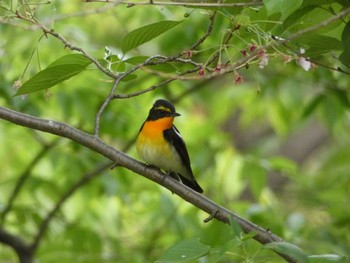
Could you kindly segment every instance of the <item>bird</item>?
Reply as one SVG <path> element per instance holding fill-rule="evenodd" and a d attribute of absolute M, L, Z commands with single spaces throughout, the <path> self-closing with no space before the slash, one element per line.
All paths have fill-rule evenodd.
<path fill-rule="evenodd" d="M 199 193 L 203 193 L 203 190 L 194 177 L 191 167 L 190 158 L 185 143 L 178 130 L 173 123 L 175 117 L 182 116 L 176 112 L 173 103 L 163 99 L 159 99 L 154 102 L 147 118 L 140 128 L 137 138 L 136 145 L 137 152 L 140 158 L 150 165 L 155 166 L 166 172 L 169 175 Z"/>

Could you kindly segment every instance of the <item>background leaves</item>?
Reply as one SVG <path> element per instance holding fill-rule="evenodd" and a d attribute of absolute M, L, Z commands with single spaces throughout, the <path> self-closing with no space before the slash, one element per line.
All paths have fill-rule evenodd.
<path fill-rule="evenodd" d="M 180 262 L 188 262 L 203 256 L 208 253 L 211 249 L 210 247 L 201 243 L 197 240 L 186 240 L 180 242 L 176 244 L 167 251 L 166 250 L 165 254 L 158 260 L 154 262 L 161 263 L 168 263 L 173 262 L 171 263 Z"/>
<path fill-rule="evenodd" d="M 106 143 L 137 158 L 133 141 L 155 98 L 166 98 L 173 101 L 182 116 L 175 121 L 186 141 L 195 175 L 208 197 L 266 229 L 283 237 L 288 243 L 269 245 L 275 250 L 309 262 L 347 262 L 350 250 L 349 177 L 350 164 L 349 115 L 349 78 L 346 74 L 349 20 L 347 15 L 333 23 L 280 45 L 268 46 L 276 43 L 270 35 L 285 38 L 301 30 L 320 25 L 335 14 L 347 9 L 348 1 L 274 1 L 254 2 L 255 6 L 214 8 L 198 6 L 194 9 L 180 6 L 148 6 L 125 8 L 118 6 L 64 0 L 40 5 L 21 5 L 27 1 L 2 3 L 0 25 L 0 105 L 30 115 L 66 122 L 89 133 L 93 133 L 96 114 L 109 94 L 114 81 L 83 56 L 73 53 L 48 31 L 47 38 L 35 24 L 29 24 L 32 15 L 40 23 L 54 30 L 119 76 L 155 55 L 172 56 L 183 54 L 176 61 L 141 68 L 126 76 L 116 89 L 115 95 L 125 98 L 112 100 L 100 118 L 100 136 Z M 77 144 L 62 139 L 55 145 L 48 147 L 55 138 L 50 135 L 28 130 L 0 121 L 0 157 L 2 161 L 0 183 L 0 214 L 3 215 L 13 191 L 26 170 L 28 175 L 9 213 L 0 220 L 1 227 L 28 241 L 32 240 L 46 217 L 64 195 L 76 186 L 77 191 L 66 200 L 52 219 L 35 256 L 39 262 L 152 262 L 158 260 L 172 260 L 185 254 L 191 259 L 212 262 L 281 262 L 281 257 L 253 240 L 254 233 L 244 234 L 237 225 L 227 226 L 213 220 L 205 224 L 203 220 L 209 215 L 191 206 L 161 187 L 119 167 L 112 170 L 103 158 Z M 10 248 L 0 245 L 0 261 L 13 262 L 17 258 Z M 305 59 L 310 58 L 313 64 L 307 73 L 300 65 L 300 48 L 306 49 Z M 255 49 L 260 55 L 234 69 L 229 67 L 253 54 Z M 26 81 L 15 95 L 29 93 L 25 98 L 13 95 L 20 82 Z M 269 63 L 262 68 L 258 67 L 264 54 Z M 210 32 L 211 15 L 214 9 L 218 11 Z M 45 154 L 32 165 L 34 158 L 47 147 Z M 91 179 L 85 185 L 75 185 L 86 176 Z M 146 90 L 151 90 L 137 97 L 132 94 Z M 154 23 L 144 26 L 151 17 Z M 178 80 L 159 84 L 173 78 Z M 196 43 L 195 50 L 187 50 Z"/>

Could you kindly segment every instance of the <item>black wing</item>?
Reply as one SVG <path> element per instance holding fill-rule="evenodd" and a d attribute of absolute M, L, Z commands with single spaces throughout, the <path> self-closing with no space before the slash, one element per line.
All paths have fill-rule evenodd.
<path fill-rule="evenodd" d="M 203 190 L 196 181 L 193 175 L 190 164 L 190 160 L 188 152 L 185 144 L 179 132 L 175 126 L 171 126 L 173 127 L 169 129 L 164 131 L 164 136 L 166 140 L 174 146 L 176 150 L 179 154 L 181 159 L 189 174 L 191 178 L 185 177 L 184 175 L 178 174 L 182 182 L 183 183 L 187 186 L 200 193 L 203 193 Z"/>
<path fill-rule="evenodd" d="M 179 132 L 175 126 L 171 126 L 173 127 L 164 131 L 164 135 L 165 139 L 173 145 L 180 156 L 183 163 L 190 174 L 192 178 L 193 176 L 193 175 L 190 164 L 190 160 L 188 152 L 185 144 Z"/>

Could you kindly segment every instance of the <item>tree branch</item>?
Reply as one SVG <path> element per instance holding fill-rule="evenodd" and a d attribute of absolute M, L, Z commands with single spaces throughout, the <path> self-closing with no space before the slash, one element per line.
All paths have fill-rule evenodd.
<path fill-rule="evenodd" d="M 207 31 L 201 38 L 197 40 L 197 42 L 192 45 L 189 50 L 194 50 L 204 42 L 209 36 L 212 32 L 214 26 L 216 15 L 218 13 L 214 12 L 213 13 L 210 17 L 210 23 L 208 27 Z"/>
<path fill-rule="evenodd" d="M 117 94 L 113 95 L 113 99 L 125 99 L 138 96 L 140 95 L 151 91 L 167 84 L 173 81 L 183 78 L 182 76 L 195 72 L 197 72 L 201 67 L 202 66 L 198 66 L 194 68 L 187 71 L 170 76 L 169 78 L 157 84 L 144 89 L 142 89 L 133 93 L 125 94 Z"/>
<path fill-rule="evenodd" d="M 120 151 L 106 144 L 101 140 L 95 136 L 83 132 L 65 123 L 34 117 L 2 107 L 0 107 L 0 118 L 4 119 L 15 124 L 64 137 L 76 142 L 100 154 L 116 163 L 120 166 L 126 168 L 147 178 L 163 186 L 183 199 L 211 215 L 212 217 L 225 223 L 229 223 L 229 218 L 232 216 L 246 233 L 253 231 L 257 234 L 253 237 L 260 243 L 265 244 L 276 241 L 281 242 L 283 239 L 260 227 L 221 206 L 204 196 L 196 192 L 177 181 L 165 176 L 156 169 L 150 167 L 134 159 Z M 280 255 L 289 262 L 296 262 L 292 259 L 285 255 Z"/>
<path fill-rule="evenodd" d="M 22 239 L 21 238 L 10 233 L 1 228 L 0 229 L 0 243 L 2 243 L 14 249 L 19 258 L 19 259 L 21 263 L 32 263 L 33 253 L 32 251 L 26 242 Z"/>
<path fill-rule="evenodd" d="M 150 5 L 171 6 L 196 7 L 243 7 L 256 6 L 260 6 L 263 4 L 262 1 L 256 1 L 237 3 L 213 3 L 201 2 L 175 1 L 169 2 L 163 1 L 165 2 L 159 1 L 161 2 L 151 1 L 140 2 L 130 1 L 108 0 L 85 0 L 83 1 L 87 3 L 94 2 L 109 3 L 113 3 L 123 5 L 127 5 L 127 7 L 132 7 L 138 5 Z"/>

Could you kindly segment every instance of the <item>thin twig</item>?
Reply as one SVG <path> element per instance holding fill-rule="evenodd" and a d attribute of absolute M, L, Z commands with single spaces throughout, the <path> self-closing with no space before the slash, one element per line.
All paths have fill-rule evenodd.
<path fill-rule="evenodd" d="M 162 59 L 165 57 L 157 55 L 156 55 L 151 57 L 150 57 L 142 63 L 138 65 L 126 72 L 115 78 L 114 84 L 113 85 L 108 96 L 104 101 L 97 113 L 95 119 L 94 133 L 98 138 L 99 134 L 100 118 L 103 112 L 110 102 L 114 99 L 114 95 L 117 88 L 121 80 L 132 73 L 141 68 L 148 65 L 152 65 L 155 64 L 151 61 L 158 58 Z"/>
<path fill-rule="evenodd" d="M 169 57 L 168 57 L 160 55 L 155 55 L 157 56 L 152 57 L 152 61 L 148 60 L 149 61 L 145 64 L 141 64 L 142 66 L 140 67 L 150 66 L 168 63 L 171 62 L 176 62 L 185 64 L 189 64 L 195 66 L 201 66 L 202 64 L 196 62 L 190 59 L 185 59 L 180 57 L 185 53 L 183 52 L 180 53 L 175 56 Z M 154 59 L 155 58 L 159 59 L 157 61 L 153 61 Z"/>
<path fill-rule="evenodd" d="M 84 10 L 78 12 L 66 14 L 59 15 L 55 15 L 54 20 L 55 21 L 57 21 L 71 18 L 82 17 L 98 14 L 104 13 L 109 11 L 109 10 L 119 4 L 115 3 L 112 3 L 109 5 L 107 5 L 99 8 Z"/>
<path fill-rule="evenodd" d="M 33 18 L 29 18 L 20 14 L 21 13 L 17 12 L 16 13 L 17 18 L 21 19 L 30 23 L 36 26 L 41 29 L 44 33 L 46 35 L 50 35 L 60 40 L 64 45 L 64 47 L 66 47 L 73 51 L 77 51 L 81 53 L 82 54 L 94 64 L 95 64 L 98 69 L 108 76 L 114 79 L 118 79 L 118 76 L 114 74 L 99 63 L 97 59 L 94 58 L 90 55 L 83 49 L 74 45 L 63 37 L 64 36 L 56 32 L 52 29 L 50 29 L 41 24 Z"/>
<path fill-rule="evenodd" d="M 95 117 L 94 132 L 95 136 L 99 136 L 100 123 L 100 119 L 103 112 L 112 99 L 111 97 L 116 89 L 120 81 L 120 78 L 119 78 L 115 80 L 112 88 L 109 95 L 102 104 L 99 109 Z"/>
<path fill-rule="evenodd" d="M 113 99 L 125 99 L 141 95 L 142 94 L 149 92 L 167 84 L 173 81 L 178 80 L 182 78 L 181 76 L 193 73 L 198 71 L 201 67 L 202 66 L 198 66 L 194 68 L 178 74 L 167 79 L 155 85 L 153 85 L 149 87 L 138 91 L 133 93 L 127 94 L 117 94 L 113 95 Z"/>
<path fill-rule="evenodd" d="M 229 30 L 220 48 L 214 55 L 211 59 L 207 61 L 206 66 L 208 66 L 212 64 L 213 62 L 217 60 L 221 53 L 221 49 L 226 48 L 226 47 L 232 38 L 233 36 L 234 31 L 238 30 L 239 28 L 240 27 L 236 27 L 232 30 Z"/>
<path fill-rule="evenodd" d="M 96 59 L 90 55 L 83 49 L 79 47 L 75 46 L 67 40 L 60 34 L 55 32 L 55 31 L 49 29 L 42 25 L 41 24 L 41 29 L 43 30 L 45 34 L 47 34 L 51 35 L 60 40 L 64 43 L 65 47 L 67 47 L 71 50 L 80 52 L 82 54 L 94 64 L 95 64 L 98 69 L 100 70 L 106 75 L 114 79 L 118 78 L 117 77 L 117 76 L 107 69 L 100 64 L 97 59 Z"/>
<path fill-rule="evenodd" d="M 173 78 L 168 79 L 161 82 L 155 85 L 153 85 L 145 89 L 140 90 L 136 92 L 128 94 L 115 94 L 113 95 L 113 99 L 125 99 L 133 97 L 149 92 L 167 84 L 173 81 L 178 79 L 177 77 L 173 77 Z"/>
<path fill-rule="evenodd" d="M 314 64 L 319 66 L 330 70 L 335 71 L 348 75 L 350 75 L 350 72 L 348 72 L 339 67 L 333 67 L 320 62 L 319 62 L 304 56 L 306 55 L 305 54 L 301 54 L 293 48 L 289 46 L 286 42 L 282 43 L 283 46 L 294 54 L 298 57 L 300 58 L 301 57 L 305 57 L 305 58 L 308 61 Z M 275 39 L 274 35 L 272 38 L 272 39 L 277 40 L 279 39 Z"/>
<path fill-rule="evenodd" d="M 194 50 L 199 46 L 209 37 L 212 32 L 215 21 L 216 16 L 217 12 L 215 11 L 210 17 L 210 23 L 205 34 L 192 45 L 189 50 Z"/>
<path fill-rule="evenodd" d="M 185 97 L 191 94 L 192 93 L 196 92 L 203 88 L 207 87 L 207 86 L 216 79 L 212 78 L 211 79 L 207 79 L 195 82 L 189 89 L 187 89 L 183 92 L 178 95 L 171 100 L 175 105 L 177 103 Z"/>
<path fill-rule="evenodd" d="M 181 56 L 186 52 L 181 52 L 176 55 L 171 57 L 159 56 L 156 58 L 161 58 L 163 63 L 168 63 L 173 61 L 186 63 L 191 64 L 195 66 L 195 68 L 188 70 L 184 72 L 168 78 L 168 79 L 161 82 L 155 85 L 153 85 L 145 89 L 137 91 L 137 92 L 129 94 L 114 94 L 112 99 L 124 99 L 137 96 L 151 91 L 156 89 L 169 83 L 175 80 L 178 80 L 180 76 L 183 76 L 192 73 L 196 72 L 201 69 L 203 65 L 195 62 L 189 59 L 182 59 Z M 215 22 L 216 12 L 212 12 L 214 13 L 210 17 L 210 22 L 207 30 L 204 35 L 189 48 L 190 51 L 194 50 L 206 40 L 212 32 L 214 23 Z M 153 62 L 149 60 L 149 62 L 143 66 L 160 64 L 158 62 Z M 156 74 L 161 75 L 161 72 L 149 70 Z"/>
<path fill-rule="evenodd" d="M 129 7 L 131 7 L 139 5 L 150 5 L 171 6 L 196 7 L 201 7 L 205 8 L 214 7 L 243 7 L 256 6 L 260 6 L 263 4 L 262 1 L 256 1 L 237 3 L 218 3 L 196 2 L 178 2 L 174 1 L 172 2 L 168 2 L 164 1 L 164 2 L 149 1 L 141 2 L 130 1 L 108 0 L 84 0 L 84 2 L 88 3 L 92 2 L 109 3 L 114 3 L 122 5 L 126 5 Z"/>

